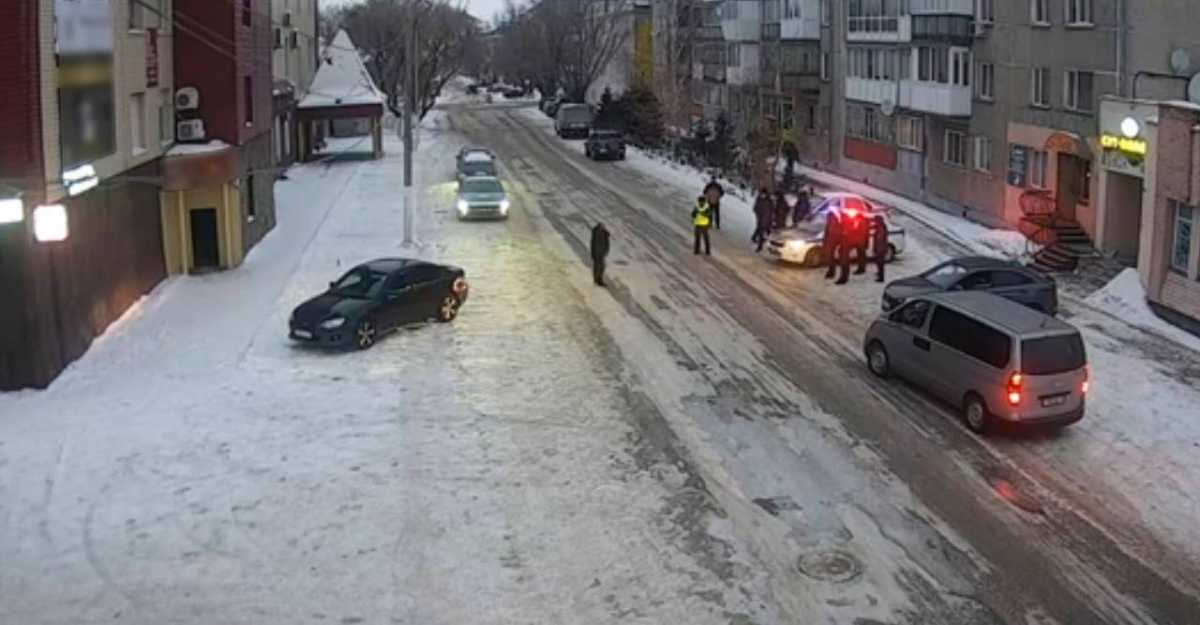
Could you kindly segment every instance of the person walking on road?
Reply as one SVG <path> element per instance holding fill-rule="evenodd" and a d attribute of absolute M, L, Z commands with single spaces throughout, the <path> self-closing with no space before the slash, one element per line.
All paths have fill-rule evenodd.
<path fill-rule="evenodd" d="M 606 258 L 610 248 L 610 236 L 608 231 L 602 223 L 597 223 L 593 228 L 591 234 L 591 254 L 593 262 L 593 275 L 595 284 L 602 287 L 606 286 L 604 280 L 604 275 L 606 263 Z"/>
<path fill-rule="evenodd" d="M 711 255 L 711 252 L 709 231 L 712 224 L 712 210 L 704 196 L 697 197 L 697 203 L 691 214 L 694 228 L 694 254 L 700 254 L 701 244 L 703 240 L 705 255 Z"/>
<path fill-rule="evenodd" d="M 855 253 L 857 262 L 856 275 L 865 273 L 866 265 L 866 249 L 870 237 L 869 232 L 868 217 L 856 210 L 850 209 L 839 215 L 842 235 L 842 248 L 840 258 L 840 276 L 836 284 L 844 284 L 848 281 L 851 249 Z"/>
<path fill-rule="evenodd" d="M 762 187 L 757 195 L 753 206 L 753 210 L 755 217 L 756 228 L 752 237 L 752 242 L 756 243 L 757 247 L 756 251 L 761 252 L 764 244 L 771 229 L 771 222 L 774 210 L 766 187 Z"/>
<path fill-rule="evenodd" d="M 885 265 L 889 247 L 887 225 L 882 216 L 876 215 L 872 221 L 872 247 L 874 255 L 874 261 L 877 269 L 876 282 L 884 282 L 885 270 Z"/>
<path fill-rule="evenodd" d="M 824 254 L 827 262 L 826 280 L 834 277 L 836 269 L 840 263 L 840 258 L 844 251 L 843 239 L 844 235 L 839 214 L 835 211 L 828 211 L 823 239 Z M 843 279 L 838 283 L 844 283 Z"/>
<path fill-rule="evenodd" d="M 724 190 L 718 181 L 714 174 L 704 189 L 703 193 L 712 211 L 713 224 L 718 231 L 720 228 L 720 204 L 724 194 Z"/>

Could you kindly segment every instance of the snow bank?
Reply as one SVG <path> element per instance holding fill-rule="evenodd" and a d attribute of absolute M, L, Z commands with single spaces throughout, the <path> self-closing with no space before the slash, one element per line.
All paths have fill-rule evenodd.
<path fill-rule="evenodd" d="M 1128 268 L 1123 271 L 1103 288 L 1083 300 L 1088 304 L 1109 313 L 1125 322 L 1167 337 L 1184 346 L 1200 352 L 1200 338 L 1170 324 L 1157 316 L 1150 308 L 1136 269 Z"/>
<path fill-rule="evenodd" d="M 191 155 L 209 153 L 223 150 L 230 147 L 227 143 L 215 139 L 203 144 L 177 144 L 170 148 L 166 154 L 168 156 Z"/>

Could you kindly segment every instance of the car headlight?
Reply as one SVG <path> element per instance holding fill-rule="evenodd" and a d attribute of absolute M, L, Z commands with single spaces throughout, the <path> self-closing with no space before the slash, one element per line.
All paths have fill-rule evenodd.
<path fill-rule="evenodd" d="M 469 205 L 467 201 L 463 199 L 459 199 L 456 205 L 458 212 L 465 215 L 469 209 Z"/>
<path fill-rule="evenodd" d="M 506 213 L 509 209 L 510 205 L 509 200 L 505 199 L 499 203 L 499 209 L 501 213 Z"/>
<path fill-rule="evenodd" d="M 804 248 L 808 245 L 805 241 L 799 240 L 792 240 L 787 242 L 787 247 L 792 250 L 799 250 Z"/>
<path fill-rule="evenodd" d="M 320 325 L 321 329 L 331 330 L 339 328 L 345 324 L 346 320 L 344 317 L 336 317 L 323 321 Z"/>

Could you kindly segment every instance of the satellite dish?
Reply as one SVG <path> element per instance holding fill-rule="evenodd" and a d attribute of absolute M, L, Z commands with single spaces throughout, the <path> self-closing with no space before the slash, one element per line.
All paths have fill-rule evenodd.
<path fill-rule="evenodd" d="M 1187 92 L 1189 101 L 1200 104 L 1200 73 L 1191 78 L 1188 84 Z"/>
<path fill-rule="evenodd" d="M 891 117 L 895 112 L 896 104 L 891 98 L 887 98 L 882 101 L 880 105 L 881 112 L 884 116 Z"/>
<path fill-rule="evenodd" d="M 1188 74 L 1191 67 L 1191 59 L 1188 51 L 1181 48 L 1174 49 L 1170 56 L 1170 67 L 1175 74 L 1183 76 Z"/>

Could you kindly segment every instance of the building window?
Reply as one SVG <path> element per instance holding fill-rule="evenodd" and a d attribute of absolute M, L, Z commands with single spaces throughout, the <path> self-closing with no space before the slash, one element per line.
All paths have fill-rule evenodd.
<path fill-rule="evenodd" d="M 740 63 L 740 48 L 738 44 L 735 43 L 728 45 L 726 58 L 728 67 L 737 67 Z"/>
<path fill-rule="evenodd" d="M 976 65 L 976 94 L 979 99 L 989 101 L 993 101 L 995 96 L 994 91 L 995 87 L 994 82 L 994 64 L 981 62 Z"/>
<path fill-rule="evenodd" d="M 990 173 L 992 168 L 992 155 L 993 147 L 991 138 L 983 136 L 976 136 L 974 139 L 974 168 L 979 171 Z"/>
<path fill-rule="evenodd" d="M 283 46 L 283 41 L 282 30 L 279 28 L 274 28 L 274 49 L 281 49 Z"/>
<path fill-rule="evenodd" d="M 816 131 L 816 107 L 813 105 L 808 105 L 807 109 L 808 113 L 807 120 L 807 130 L 812 131 Z"/>
<path fill-rule="evenodd" d="M 1065 16 L 1066 24 L 1070 26 L 1093 26 L 1092 0 L 1065 0 Z"/>
<path fill-rule="evenodd" d="M 890 145 L 894 143 L 894 128 L 891 118 L 883 116 L 876 108 L 868 105 L 850 104 L 847 107 L 847 134 L 856 137 L 867 140 Z"/>
<path fill-rule="evenodd" d="M 925 144 L 924 129 L 924 119 L 919 117 L 905 116 L 898 116 L 897 120 L 896 141 L 897 145 L 901 148 L 918 152 L 923 152 Z"/>
<path fill-rule="evenodd" d="M 738 2 L 734 1 L 735 2 L 723 2 L 720 9 L 723 20 L 735 20 L 738 16 Z"/>
<path fill-rule="evenodd" d="M 256 205 L 255 182 L 255 176 L 251 174 L 246 177 L 246 188 L 247 214 L 250 221 L 253 221 L 256 217 Z"/>
<path fill-rule="evenodd" d="M 161 11 L 161 0 L 128 0 L 128 29 L 138 31 L 148 28 L 157 28 L 159 25 L 159 18 Z"/>
<path fill-rule="evenodd" d="M 1049 94 L 1049 76 L 1050 72 L 1049 68 L 1039 67 L 1032 68 L 1031 79 L 1031 103 L 1033 106 L 1046 108 L 1050 107 Z"/>
<path fill-rule="evenodd" d="M 966 137 L 964 133 L 951 130 L 946 130 L 944 135 L 943 152 L 943 159 L 944 163 L 961 167 L 965 167 L 967 162 L 966 149 Z"/>
<path fill-rule="evenodd" d="M 1031 187 L 1042 189 L 1046 188 L 1047 153 L 1045 151 L 1028 148 L 1027 153 L 1029 157 L 1029 182 Z"/>
<path fill-rule="evenodd" d="M 244 76 L 243 81 L 244 96 L 245 122 L 245 126 L 252 126 L 254 122 L 253 80 L 251 76 Z"/>
<path fill-rule="evenodd" d="M 907 0 L 848 0 L 848 32 L 853 33 L 894 33 L 899 31 L 899 17 L 908 14 L 907 5 Z"/>
<path fill-rule="evenodd" d="M 872 80 L 895 80 L 900 77 L 899 69 L 904 63 L 903 54 L 908 51 L 889 48 L 869 48 L 851 47 L 847 53 L 847 76 Z"/>
<path fill-rule="evenodd" d="M 952 73 L 952 77 L 951 84 L 963 87 L 970 87 L 970 75 L 971 67 L 970 54 L 969 50 L 961 48 L 952 48 L 950 51 L 950 57 Z"/>
<path fill-rule="evenodd" d="M 252 0 L 242 0 L 242 11 L 241 20 L 243 25 L 248 27 L 252 25 Z"/>
<path fill-rule="evenodd" d="M 289 36 L 289 47 L 294 50 L 294 49 L 298 49 L 298 31 L 292 31 Z"/>
<path fill-rule="evenodd" d="M 830 79 L 829 74 L 829 53 L 824 51 L 821 55 L 820 68 L 820 79 L 828 81 Z"/>
<path fill-rule="evenodd" d="M 969 70 L 969 52 L 964 49 L 958 48 L 952 49 L 928 47 L 919 47 L 917 51 L 918 63 L 918 81 L 950 84 L 969 85 L 969 80 L 967 74 Z M 951 62 L 953 58 L 953 68 Z"/>
<path fill-rule="evenodd" d="M 830 0 L 821 0 L 821 21 L 822 25 L 829 26 L 831 23 L 831 12 L 832 12 Z"/>
<path fill-rule="evenodd" d="M 135 156 L 145 152 L 147 149 L 145 118 L 146 120 L 145 93 L 136 93 L 131 96 L 130 109 L 130 131 L 132 152 Z"/>
<path fill-rule="evenodd" d="M 994 22 L 994 4 L 993 0 L 977 0 L 976 9 L 976 19 L 979 24 L 990 25 Z"/>
<path fill-rule="evenodd" d="M 1045 26 L 1050 25 L 1049 0 L 1031 0 L 1031 20 L 1034 25 L 1041 25 Z"/>
<path fill-rule="evenodd" d="M 1191 244 L 1195 212 L 1193 207 L 1170 199 L 1169 204 L 1173 210 L 1173 219 L 1172 242 L 1169 260 L 1171 269 L 1187 275 L 1191 262 Z"/>
<path fill-rule="evenodd" d="M 1079 204 L 1090 204 L 1090 196 L 1092 177 L 1092 161 L 1080 160 L 1080 167 L 1079 171 L 1080 177 L 1080 187 L 1078 197 Z"/>
<path fill-rule="evenodd" d="M 1094 72 L 1069 70 L 1065 74 L 1065 92 L 1064 101 L 1066 108 L 1076 111 L 1089 112 L 1093 110 L 1094 80 Z"/>

